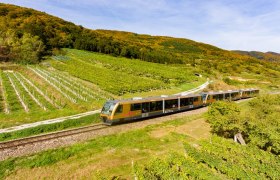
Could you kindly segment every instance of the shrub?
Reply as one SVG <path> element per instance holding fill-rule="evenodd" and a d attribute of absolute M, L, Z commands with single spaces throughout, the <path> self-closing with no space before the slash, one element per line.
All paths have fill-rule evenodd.
<path fill-rule="evenodd" d="M 210 123 L 212 128 L 212 132 L 221 136 L 228 137 L 232 137 L 237 133 L 241 131 L 242 131 L 242 124 L 240 116 L 240 109 L 235 103 L 231 102 L 219 101 L 220 102 L 213 103 L 210 107 L 208 113 L 207 119 L 209 123 Z"/>

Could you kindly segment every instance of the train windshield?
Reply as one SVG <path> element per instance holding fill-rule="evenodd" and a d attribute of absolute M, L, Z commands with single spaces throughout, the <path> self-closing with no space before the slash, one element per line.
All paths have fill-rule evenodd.
<path fill-rule="evenodd" d="M 116 104 L 117 103 L 110 102 L 106 102 L 102 109 L 101 114 L 105 114 L 110 115 L 112 113 L 113 109 Z"/>

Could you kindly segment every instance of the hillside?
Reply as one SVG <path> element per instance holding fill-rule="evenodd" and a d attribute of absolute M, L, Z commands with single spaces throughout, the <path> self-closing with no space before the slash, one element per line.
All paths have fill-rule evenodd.
<path fill-rule="evenodd" d="M 0 64 L 0 120 L 2 121 L 0 128 L 38 121 L 51 118 L 70 115 L 101 108 L 105 101 L 109 99 L 118 99 L 139 96 L 151 96 L 165 94 L 175 94 L 198 86 L 206 82 L 206 77 L 199 77 L 195 76 L 195 70 L 191 70 L 187 67 L 183 67 L 175 65 L 158 64 L 139 60 L 133 60 L 126 58 L 115 57 L 98 53 L 72 49 L 63 49 L 64 55 L 53 56 L 49 57 L 41 64 L 33 65 L 22 65 L 7 63 Z"/>
<path fill-rule="evenodd" d="M 131 58 L 142 59 L 140 60 L 162 63 L 184 63 L 195 64 L 195 60 L 247 60 L 251 58 L 245 55 L 241 55 L 212 46 L 207 44 L 201 43 L 186 39 L 168 37 L 144 35 L 133 33 L 117 31 L 99 30 L 91 30 L 74 24 L 53 16 L 32 9 L 0 3 L 0 27 L 2 30 L 0 34 L 0 57 L 2 61 L 18 61 L 21 63 L 37 63 L 45 54 L 50 54 L 53 49 L 65 47 L 70 48 L 80 49 Z M 30 43 L 26 45 L 27 47 L 36 44 L 37 49 L 40 53 L 34 55 L 36 58 L 31 59 L 27 57 L 16 58 L 20 51 L 24 51 L 16 45 L 24 42 L 21 41 L 24 36 Z M 35 49 L 26 48 L 24 52 L 33 52 Z M 13 39 L 12 42 L 7 39 Z"/>
<path fill-rule="evenodd" d="M 238 50 L 232 52 L 234 52 L 242 55 L 246 55 L 262 60 L 273 62 L 280 62 L 280 54 L 275 52 L 265 52 L 265 53 L 257 51 L 236 51 Z"/>
<path fill-rule="evenodd" d="M 279 179 L 280 159 L 280 119 L 280 95 L 267 95 L 280 92 L 280 73 L 279 54 L 271 52 L 266 53 L 239 51 L 229 51 L 210 45 L 183 38 L 144 35 L 128 32 L 105 30 L 91 30 L 48 14 L 27 8 L 0 3 L 0 129 L 30 123 L 101 109 L 107 100 L 176 94 L 197 87 L 206 82 L 212 82 L 204 91 L 215 91 L 254 88 L 260 89 L 259 97 L 233 102 L 220 101 L 205 107 L 162 117 L 140 121 L 109 127 L 110 133 L 89 132 L 95 136 L 88 135 L 89 140 L 85 140 L 78 143 L 23 156 L 7 159 L 0 162 L 0 179 L 76 179 Z M 100 123 L 100 113 L 50 124 L 42 124 L 38 126 L 0 134 L 0 142 L 25 137 Z M 242 133 L 247 146 L 233 142 L 233 136 L 237 133 Z M 63 143 L 62 139 L 53 139 L 46 145 L 39 141 L 37 148 L 51 146 L 56 143 Z M 21 152 L 22 148 L 18 147 L 6 153 Z M 75 141 L 75 135 L 64 140 L 70 143 Z M 23 148 L 27 148 L 29 153 L 34 151 L 25 144 Z"/>
<path fill-rule="evenodd" d="M 4 127 L 77 113 L 100 108 L 106 99 L 116 99 L 138 96 L 150 96 L 166 94 L 173 94 L 193 88 L 205 82 L 208 78 L 215 81 L 210 85 L 208 90 L 219 90 L 254 87 L 260 88 L 264 91 L 279 90 L 280 78 L 280 65 L 269 61 L 261 61 L 253 57 L 242 55 L 206 44 L 186 39 L 158 36 L 142 35 L 128 32 L 104 30 L 90 30 L 39 11 L 22 7 L 0 3 L 0 53 L 0 60 L 6 62 L 1 64 L 0 91 L 1 104 L 0 109 L 4 113 L 0 114 L 0 119 L 5 120 L 0 124 Z M 198 72 L 203 78 L 195 76 Z"/>
<path fill-rule="evenodd" d="M 239 73 L 243 68 L 253 71 L 261 71 L 251 66 L 264 66 L 270 69 L 280 69 L 269 62 L 262 62 L 254 57 L 224 50 L 207 44 L 201 43 L 186 39 L 158 36 L 142 35 L 128 32 L 104 30 L 90 30 L 39 11 L 27 8 L 0 3 L 0 27 L 2 30 L 0 34 L 0 61 L 11 61 L 23 64 L 38 63 L 44 57 L 51 54 L 58 55 L 61 53 L 58 49 L 65 47 L 90 51 L 130 58 L 138 59 L 151 62 L 173 64 L 186 64 L 194 67 L 199 66 L 204 72 L 214 75 L 212 69 L 218 70 L 218 73 Z"/>

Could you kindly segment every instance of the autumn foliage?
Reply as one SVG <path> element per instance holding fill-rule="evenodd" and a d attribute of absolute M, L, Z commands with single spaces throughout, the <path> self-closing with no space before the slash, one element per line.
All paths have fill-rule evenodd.
<path fill-rule="evenodd" d="M 0 3 L 0 33 L 0 57 L 2 61 L 14 61 L 19 62 L 17 55 L 22 59 L 20 62 L 31 63 L 38 62 L 44 55 L 51 54 L 54 48 L 73 48 L 97 52 L 130 58 L 140 59 L 146 61 L 159 63 L 178 64 L 186 63 L 195 66 L 198 62 L 206 60 L 216 60 L 220 61 L 227 60 L 244 60 L 253 59 L 246 55 L 241 55 L 212 46 L 207 44 L 201 43 L 186 39 L 159 36 L 141 35 L 134 33 L 117 31 L 99 30 L 90 30 L 72 23 L 36 10 Z M 14 51 L 18 52 L 18 44 L 22 45 L 29 46 L 26 52 L 26 48 L 19 55 Z M 21 57 L 26 53 L 36 51 L 31 58 Z M 7 38 L 7 34 L 11 37 L 15 43 L 9 44 Z M 28 37 L 27 44 L 24 43 Z M 25 40 L 22 39 L 24 36 Z"/>

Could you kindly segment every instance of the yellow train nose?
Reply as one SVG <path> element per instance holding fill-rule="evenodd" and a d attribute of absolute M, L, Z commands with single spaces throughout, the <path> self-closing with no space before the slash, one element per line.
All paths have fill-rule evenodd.
<path fill-rule="evenodd" d="M 100 119 L 105 123 L 109 122 L 107 121 L 110 120 L 110 116 L 106 115 L 100 115 Z"/>

